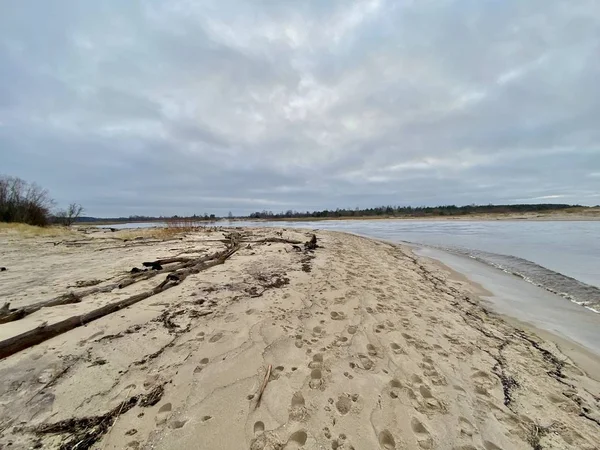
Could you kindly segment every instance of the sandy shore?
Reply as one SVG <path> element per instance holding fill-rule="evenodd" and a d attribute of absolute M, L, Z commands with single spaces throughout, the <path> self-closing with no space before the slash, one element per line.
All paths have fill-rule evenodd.
<path fill-rule="evenodd" d="M 150 231 L 112 233 L 103 229 L 57 237 L 23 237 L 8 233 L 0 233 L 0 265 L 9 269 L 0 273 L 0 296 L 14 312 L 73 291 L 81 297 L 79 302 L 43 308 L 0 326 L 0 345 L 25 332 L 31 334 L 155 289 L 164 279 L 170 288 L 130 305 L 0 360 L 0 448 L 197 449 L 464 449 L 598 449 L 600 443 L 600 373 L 585 372 L 556 345 L 488 311 L 474 287 L 439 264 L 417 256 L 405 247 L 334 232 L 316 232 L 320 248 L 310 251 L 279 240 L 306 242 L 312 234 L 299 230 L 245 229 L 239 238 L 225 239 L 229 230 L 215 230 L 156 239 Z M 166 280 L 168 269 L 183 262 L 165 263 L 162 270 L 131 275 L 130 270 L 145 261 L 175 257 L 193 262 L 234 248 L 222 262 L 206 269 L 206 262 L 192 266 L 203 269 Z M 117 288 L 134 277 L 137 282 Z"/>

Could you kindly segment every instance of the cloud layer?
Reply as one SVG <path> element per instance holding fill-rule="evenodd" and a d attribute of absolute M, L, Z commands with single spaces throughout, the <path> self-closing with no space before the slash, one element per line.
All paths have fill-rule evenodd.
<path fill-rule="evenodd" d="M 386 204 L 411 205 L 536 202 L 600 204 L 600 6 L 597 1 L 522 0 L 332 1 L 210 1 L 172 0 L 168 2 L 81 2 L 24 0 L 0 5 L 0 173 L 19 176 L 49 188 L 59 202 L 80 201 L 90 214 L 105 216 L 140 214 L 246 213 L 258 210 L 316 209 Z"/>

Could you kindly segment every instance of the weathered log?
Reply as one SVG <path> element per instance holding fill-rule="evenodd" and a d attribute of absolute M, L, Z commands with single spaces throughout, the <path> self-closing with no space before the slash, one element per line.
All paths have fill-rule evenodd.
<path fill-rule="evenodd" d="M 48 301 L 40 302 L 17 309 L 11 310 L 5 306 L 0 311 L 0 324 L 9 322 L 20 319 L 39 310 L 44 307 L 49 307 L 68 304 L 79 303 L 82 299 L 73 293 L 68 293 Z"/>
<path fill-rule="evenodd" d="M 301 244 L 302 242 L 300 241 L 282 238 L 277 238 L 273 237 L 271 238 L 267 238 L 259 240 L 253 241 L 249 241 L 247 242 L 264 243 L 278 243 L 297 244 Z"/>
<path fill-rule="evenodd" d="M 234 239 L 226 251 L 222 252 L 212 261 L 202 262 L 180 271 L 176 274 L 179 281 L 175 281 L 171 278 L 174 274 L 169 274 L 168 278 L 153 289 L 101 307 L 84 314 L 71 317 L 59 322 L 49 325 L 44 324 L 34 329 L 12 337 L 0 342 L 0 359 L 4 358 L 64 333 L 139 302 L 179 284 L 189 275 L 198 273 L 209 268 L 223 263 L 239 249 L 239 242 Z"/>
<path fill-rule="evenodd" d="M 151 267 L 155 265 L 164 265 L 178 262 L 181 263 L 193 261 L 197 259 L 198 258 L 184 257 L 170 257 L 172 258 L 159 259 L 155 261 L 141 263 L 146 267 Z"/>
<path fill-rule="evenodd" d="M 162 271 L 144 271 L 132 272 L 130 277 L 121 280 L 107 285 L 73 293 L 64 294 L 54 298 L 21 308 L 11 310 L 2 308 L 0 311 L 0 324 L 22 319 L 28 315 L 33 313 L 44 307 L 49 307 L 78 302 L 83 298 L 93 294 L 109 292 L 115 289 L 121 289 L 143 280 L 147 280 L 161 273 L 177 271 L 194 265 L 220 257 L 230 249 L 229 245 L 226 250 L 202 257 L 194 259 L 190 258 L 181 258 L 182 262 L 178 265 Z"/>

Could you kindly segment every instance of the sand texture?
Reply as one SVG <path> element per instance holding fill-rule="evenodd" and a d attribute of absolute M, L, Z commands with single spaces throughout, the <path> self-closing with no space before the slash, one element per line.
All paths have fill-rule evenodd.
<path fill-rule="evenodd" d="M 312 252 L 285 242 L 263 242 L 264 238 L 307 242 L 313 232 L 269 229 L 243 229 L 237 249 L 223 263 L 189 275 L 168 289 L 0 360 L 0 448 L 127 449 L 358 449 L 600 449 L 600 374 L 583 372 L 552 343 L 513 326 L 485 309 L 466 280 L 455 279 L 444 267 L 413 255 L 408 248 L 340 233 L 316 231 L 319 247 Z M 20 319 L 0 325 L 0 341 L 56 323 L 149 290 L 165 280 L 169 263 L 153 277 L 119 289 L 112 285 L 130 277 L 129 271 L 143 262 L 172 256 L 196 258 L 226 250 L 228 230 L 215 230 L 157 239 L 150 234 L 124 241 L 125 232 L 95 231 L 74 233 L 62 238 L 0 235 L 0 264 L 9 270 L 0 274 L 0 298 L 14 310 L 70 292 L 79 293 L 105 286 L 106 290 L 83 296 L 80 302 L 43 308 Z"/>

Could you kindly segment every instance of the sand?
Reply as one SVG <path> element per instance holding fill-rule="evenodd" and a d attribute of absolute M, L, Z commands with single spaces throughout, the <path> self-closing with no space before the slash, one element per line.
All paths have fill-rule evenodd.
<path fill-rule="evenodd" d="M 306 241 L 312 233 L 298 230 L 245 229 L 241 248 L 223 264 L 190 276 L 172 288 L 119 311 L 0 360 L 0 448 L 192 449 L 472 449 L 596 449 L 600 442 L 600 373 L 584 371 L 552 342 L 495 315 L 478 299 L 476 288 L 439 264 L 414 255 L 409 248 L 341 233 L 316 231 L 319 247 L 314 251 L 296 251 L 290 243 L 257 243 L 266 237 Z M 62 239 L 0 234 L 0 264 L 9 270 L 0 274 L 0 295 L 13 309 L 68 293 L 112 284 L 144 261 L 178 255 L 198 256 L 224 249 L 222 229 L 157 239 L 148 234 L 137 240 L 125 232 L 93 231 L 72 234 Z M 166 277 L 162 273 L 150 280 L 86 297 L 79 303 L 42 309 L 18 321 L 0 325 L 0 340 L 119 300 L 151 288 Z M 267 372 L 271 372 L 261 399 L 257 402 Z"/>

